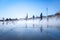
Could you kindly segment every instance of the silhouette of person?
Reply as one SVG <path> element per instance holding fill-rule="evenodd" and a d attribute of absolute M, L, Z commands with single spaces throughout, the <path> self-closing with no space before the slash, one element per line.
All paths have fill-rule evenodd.
<path fill-rule="evenodd" d="M 35 17 L 33 14 L 33 21 Z"/>
<path fill-rule="evenodd" d="M 41 12 L 40 17 L 41 21 L 42 20 L 42 16 L 43 17 Z"/>
<path fill-rule="evenodd" d="M 3 19 L 3 23 L 1 24 L 4 24 L 4 17 Z"/>
<path fill-rule="evenodd" d="M 4 17 L 3 20 L 4 22 Z"/>
<path fill-rule="evenodd" d="M 28 19 L 28 15 L 27 13 L 26 20 Z"/>

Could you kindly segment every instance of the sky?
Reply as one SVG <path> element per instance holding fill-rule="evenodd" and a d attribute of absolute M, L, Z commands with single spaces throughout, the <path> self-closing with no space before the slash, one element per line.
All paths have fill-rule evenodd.
<path fill-rule="evenodd" d="M 58 0 L 0 0 L 0 18 L 4 18 L 2 17 L 7 18 L 25 18 L 25 17 L 28 13 L 28 17 L 32 17 L 34 15 L 36 16 L 34 17 L 39 16 L 40 16 L 40 12 L 41 14 L 42 12 L 45 17 L 48 13 L 48 15 L 52 15 L 59 11 L 60 11 L 60 1 Z M 47 9 L 48 7 L 48 11 L 47 13 Z"/>

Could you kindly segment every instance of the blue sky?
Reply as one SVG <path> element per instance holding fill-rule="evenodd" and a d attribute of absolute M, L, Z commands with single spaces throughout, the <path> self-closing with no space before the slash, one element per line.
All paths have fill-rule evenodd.
<path fill-rule="evenodd" d="M 32 17 L 32 15 L 39 16 L 42 11 L 43 15 L 46 15 L 47 11 L 46 12 L 46 8 L 48 8 L 48 15 L 50 15 L 54 14 L 59 11 L 60 11 L 60 1 L 58 0 L 0 0 L 0 18 L 4 17 L 5 18 L 24 18 L 28 12 L 29 17 Z"/>

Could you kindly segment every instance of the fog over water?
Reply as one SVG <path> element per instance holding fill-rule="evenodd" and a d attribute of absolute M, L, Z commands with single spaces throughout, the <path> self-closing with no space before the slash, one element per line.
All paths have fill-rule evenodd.
<path fill-rule="evenodd" d="M 60 18 L 54 17 L 50 18 L 49 17 L 48 22 L 46 18 L 45 18 L 41 20 L 40 19 L 30 20 L 25 21 L 27 20 L 23 20 L 12 22 L 14 21 L 8 22 L 10 21 L 6 22 L 2 23 L 4 22 L 0 22 L 0 40 L 60 40 Z"/>

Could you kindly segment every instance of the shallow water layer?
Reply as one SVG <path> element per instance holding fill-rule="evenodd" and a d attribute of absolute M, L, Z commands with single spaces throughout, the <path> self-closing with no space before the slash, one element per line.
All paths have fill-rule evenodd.
<path fill-rule="evenodd" d="M 14 22 L 3 22 L 5 23 L 1 22 L 0 23 L 0 40 L 60 40 L 60 28 L 59 21 L 55 20 L 51 21 L 50 19 L 47 23 L 46 19 L 41 20 L 43 21 L 37 20 L 30 20 L 28 21 L 24 20 L 22 22 L 22 20 Z M 57 21 L 57 22 L 56 23 L 56 21 Z M 55 23 L 54 24 L 54 22 L 55 22 Z"/>

